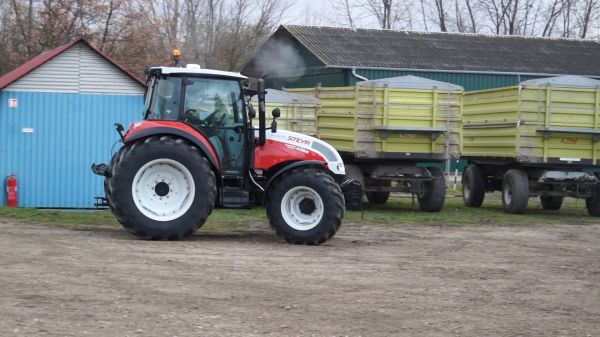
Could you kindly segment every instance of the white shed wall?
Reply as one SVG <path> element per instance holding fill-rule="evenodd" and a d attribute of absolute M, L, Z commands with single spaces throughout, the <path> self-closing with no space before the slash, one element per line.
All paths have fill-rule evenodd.
<path fill-rule="evenodd" d="M 141 95 L 145 92 L 142 86 L 83 43 L 78 43 L 54 58 L 8 86 L 3 90 L 10 91 L 46 92 L 81 93 L 118 94 L 127 95 Z"/>

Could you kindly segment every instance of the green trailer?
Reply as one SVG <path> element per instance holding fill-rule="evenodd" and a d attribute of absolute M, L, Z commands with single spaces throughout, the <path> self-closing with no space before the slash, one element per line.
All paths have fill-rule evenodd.
<path fill-rule="evenodd" d="M 265 107 L 266 111 L 270 111 L 276 108 L 280 108 L 280 117 L 277 119 L 278 127 L 285 130 L 297 132 L 312 136 L 317 138 L 317 111 L 319 108 L 319 100 L 315 98 L 304 95 L 273 89 L 267 89 L 267 93 L 265 96 Z M 272 117 L 267 115 L 267 126 L 272 121 Z M 254 96 L 252 102 L 257 104 L 256 96 Z"/>
<path fill-rule="evenodd" d="M 461 157 L 468 159 L 469 163 L 463 174 L 463 197 L 465 205 L 478 208 L 483 202 L 486 191 L 502 191 L 503 209 L 510 213 L 524 213 L 530 196 L 540 196 L 543 209 L 559 210 L 565 196 L 585 198 L 589 215 L 600 216 L 600 202 L 599 177 L 588 170 L 598 166 L 600 151 L 600 81 L 578 76 L 561 76 L 525 81 L 516 86 L 486 90 L 467 92 L 464 97 Z"/>
<path fill-rule="evenodd" d="M 323 87 L 292 89 L 287 90 L 318 98 L 321 104 L 317 124 L 319 137 L 336 148 L 344 158 L 348 178 L 360 181 L 367 198 L 372 203 L 382 204 L 386 202 L 391 192 L 408 192 L 417 195 L 421 210 L 435 212 L 442 208 L 445 197 L 445 181 L 443 172 L 437 167 L 423 167 L 418 163 L 447 163 L 452 159 L 458 159 L 460 148 L 461 116 L 463 88 L 452 84 L 411 76 L 403 76 L 362 82 L 350 87 Z"/>

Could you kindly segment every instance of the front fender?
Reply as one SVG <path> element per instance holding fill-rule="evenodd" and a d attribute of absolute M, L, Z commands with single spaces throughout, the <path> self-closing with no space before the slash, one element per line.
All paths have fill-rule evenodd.
<path fill-rule="evenodd" d="M 298 168 L 302 167 L 311 168 L 316 168 L 322 170 L 330 175 L 339 183 L 343 176 L 341 177 L 332 172 L 326 165 L 327 163 L 323 161 L 313 160 L 305 160 L 291 163 L 285 166 L 279 170 L 268 179 L 264 189 L 262 201 L 263 205 L 264 204 L 266 196 L 273 182 L 277 180 L 281 176 L 286 173 Z"/>
<path fill-rule="evenodd" d="M 169 135 L 184 139 L 195 145 L 202 151 L 216 171 L 219 172 L 221 167 L 219 158 L 212 144 L 207 140 L 205 136 L 193 128 L 181 122 L 167 121 L 142 121 L 144 122 L 135 123 L 130 126 L 123 138 L 123 143 L 126 144 L 145 138 L 152 136 Z"/>

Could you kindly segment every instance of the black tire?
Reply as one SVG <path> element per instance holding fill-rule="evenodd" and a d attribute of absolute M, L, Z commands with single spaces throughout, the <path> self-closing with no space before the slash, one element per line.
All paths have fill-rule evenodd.
<path fill-rule="evenodd" d="M 503 208 L 505 212 L 513 214 L 523 214 L 527 208 L 529 197 L 529 179 L 527 175 L 523 170 L 517 169 L 510 169 L 504 175 L 502 187 L 502 198 Z"/>
<path fill-rule="evenodd" d="M 110 176 L 106 182 L 107 196 L 111 210 L 126 230 L 143 239 L 172 240 L 180 239 L 190 235 L 203 225 L 213 208 L 215 202 L 216 192 L 215 176 L 207 160 L 196 147 L 192 146 L 183 140 L 167 136 L 148 138 L 125 146 L 113 156 L 110 165 Z M 132 189 L 136 175 L 140 170 L 138 181 L 143 178 L 146 171 L 153 167 L 150 162 L 157 161 L 159 166 L 165 164 L 159 161 L 167 161 L 187 170 L 192 181 L 190 185 L 181 184 L 180 191 L 184 191 L 185 187 L 190 189 L 193 183 L 194 196 L 187 198 L 181 214 L 172 219 L 168 218 L 156 219 L 167 214 L 148 215 L 148 213 L 157 210 L 137 206 Z M 151 182 L 147 185 L 150 191 L 155 190 L 154 199 L 161 198 L 169 199 L 169 196 L 177 197 L 177 189 L 173 193 L 174 175 L 169 177 L 169 171 L 158 171 L 163 168 L 159 167 L 154 172 L 164 174 L 164 178 L 153 186 Z M 150 194 L 138 194 L 143 198 Z M 146 165 L 151 165 L 141 171 Z M 159 186 L 164 189 L 159 192 Z M 148 206 L 151 201 L 145 201 Z"/>
<path fill-rule="evenodd" d="M 390 191 L 365 191 L 365 195 L 367 199 L 370 203 L 375 204 L 382 205 L 386 203 L 390 195 Z M 387 180 L 367 179 L 366 183 L 374 187 L 389 187 L 391 182 Z"/>
<path fill-rule="evenodd" d="M 386 203 L 389 198 L 391 192 L 387 191 L 366 191 L 365 194 L 367 198 L 368 201 L 373 204 L 377 204 L 382 205 Z"/>
<path fill-rule="evenodd" d="M 344 214 L 344 200 L 342 192 L 339 186 L 330 175 L 320 170 L 311 168 L 300 168 L 284 174 L 276 180 L 267 192 L 266 207 L 267 215 L 271 225 L 279 236 L 283 238 L 288 242 L 294 244 L 301 244 L 318 245 L 333 237 L 341 225 Z M 306 224 L 306 229 L 293 227 L 302 227 L 302 224 L 286 221 L 285 216 L 289 218 L 293 210 L 286 211 L 286 215 L 282 214 L 282 204 L 290 200 L 289 205 L 297 205 L 297 211 L 309 217 L 317 212 L 320 204 L 322 208 L 322 216 L 313 218 L 316 224 Z M 304 197 L 296 203 L 291 199 L 294 194 L 293 188 L 297 188 L 301 191 L 305 191 L 316 198 Z M 305 206 L 305 210 L 300 209 Z"/>
<path fill-rule="evenodd" d="M 542 208 L 545 210 L 558 210 L 561 208 L 563 201 L 564 197 L 560 196 L 541 196 L 540 199 Z"/>
<path fill-rule="evenodd" d="M 428 169 L 434 178 L 432 180 L 423 182 L 423 193 L 418 198 L 419 207 L 421 211 L 430 212 L 439 212 L 443 207 L 445 201 L 446 185 L 444 175 L 440 169 L 433 167 L 429 167 Z"/>
<path fill-rule="evenodd" d="M 600 217 L 600 185 L 598 185 L 594 187 L 593 188 L 591 197 L 586 198 L 586 207 L 589 215 L 595 217 Z"/>
<path fill-rule="evenodd" d="M 462 177 L 462 188 L 463 202 L 465 206 L 470 207 L 475 207 L 477 208 L 481 206 L 485 197 L 486 182 L 486 178 L 483 171 L 478 165 L 470 164 L 465 170 Z"/>
<path fill-rule="evenodd" d="M 122 146 L 113 156 L 110 161 L 108 167 L 108 171 L 110 175 L 114 169 L 115 164 L 121 160 L 123 152 L 126 150 L 126 146 Z M 114 212 L 111 200 L 112 199 L 111 194 L 110 188 L 109 187 L 110 179 L 111 178 L 107 177 L 104 180 L 104 187 L 105 197 L 107 202 L 110 209 Z"/>

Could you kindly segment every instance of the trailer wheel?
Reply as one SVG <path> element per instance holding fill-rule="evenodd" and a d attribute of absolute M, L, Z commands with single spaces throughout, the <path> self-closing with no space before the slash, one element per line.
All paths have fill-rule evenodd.
<path fill-rule="evenodd" d="M 541 196 L 540 199 L 542 208 L 545 210 L 558 210 L 561 208 L 563 201 L 564 198 L 561 196 Z"/>
<path fill-rule="evenodd" d="M 267 191 L 266 210 L 271 225 L 279 236 L 283 237 L 288 243 L 318 245 L 333 237 L 341 225 L 344 213 L 344 200 L 342 192 L 339 186 L 331 176 L 321 170 L 309 168 L 301 168 L 285 174 L 276 180 L 272 188 Z"/>
<path fill-rule="evenodd" d="M 462 186 L 463 202 L 465 206 L 470 207 L 480 207 L 482 204 L 485 197 L 486 179 L 483 170 L 478 165 L 470 164 L 465 170 L 462 177 Z"/>
<path fill-rule="evenodd" d="M 373 204 L 378 204 L 382 205 L 386 203 L 389 198 L 390 194 L 390 192 L 386 191 L 366 191 L 365 194 L 367 198 L 368 201 Z"/>
<path fill-rule="evenodd" d="M 203 224 L 212 210 L 216 195 L 215 176 L 206 158 L 194 147 L 182 140 L 166 136 L 152 137 L 124 146 L 111 161 L 112 171 L 107 185 L 110 207 L 120 223 L 130 232 L 143 239 L 174 240 L 189 236 Z"/>
<path fill-rule="evenodd" d="M 446 185 L 444 175 L 440 169 L 433 167 L 427 168 L 432 175 L 434 179 L 429 181 L 423 182 L 423 193 L 418 198 L 419 207 L 421 211 L 430 212 L 439 212 L 442 208 L 444 204 L 446 191 Z"/>
<path fill-rule="evenodd" d="M 591 197 L 586 198 L 586 207 L 589 215 L 595 217 L 600 217 L 600 185 L 598 185 L 593 188 Z"/>
<path fill-rule="evenodd" d="M 390 195 L 390 191 L 365 191 L 365 195 L 368 201 L 373 204 L 377 204 L 382 205 L 386 203 Z M 389 187 L 391 182 L 387 180 L 369 179 L 365 182 L 374 187 Z"/>
<path fill-rule="evenodd" d="M 503 208 L 505 212 L 515 214 L 523 214 L 527 208 L 529 196 L 529 179 L 527 175 L 523 170 L 517 169 L 510 169 L 504 175 L 502 187 L 502 198 Z"/>

